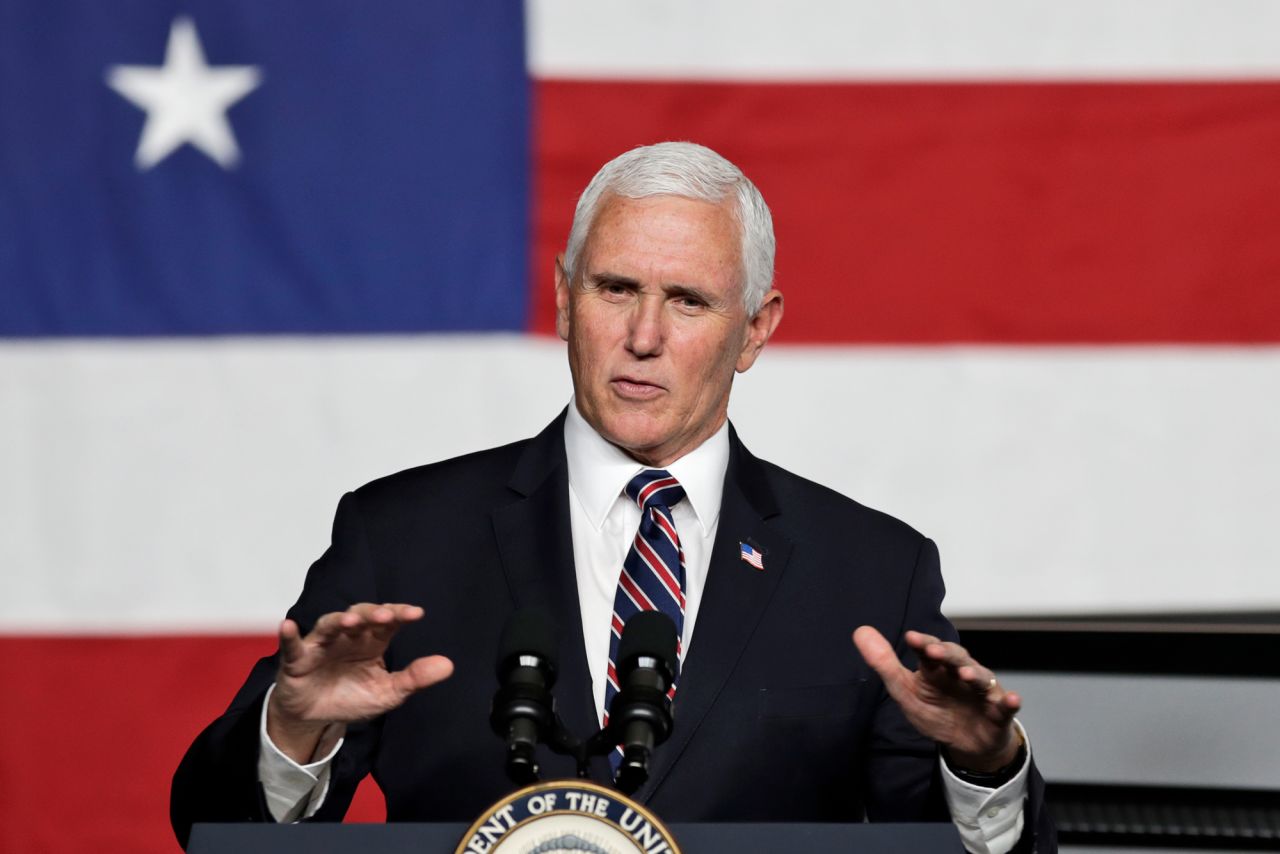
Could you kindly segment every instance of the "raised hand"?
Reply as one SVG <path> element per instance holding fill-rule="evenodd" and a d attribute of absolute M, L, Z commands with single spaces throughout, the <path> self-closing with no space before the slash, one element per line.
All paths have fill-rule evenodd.
<path fill-rule="evenodd" d="M 863 657 L 882 679 L 890 695 L 897 703 L 910 723 L 922 734 L 946 746 L 950 761 L 959 767 L 982 772 L 994 771 L 1014 761 L 1020 741 L 1011 721 L 1021 706 L 1021 697 L 1001 687 L 993 673 L 972 658 L 961 645 L 909 630 L 903 638 L 919 657 L 920 669 L 913 672 L 902 665 L 892 645 L 874 628 L 862 625 L 853 633 L 853 640 Z"/>
<path fill-rule="evenodd" d="M 402 670 L 389 673 L 382 656 L 399 626 L 422 619 L 423 609 L 415 605 L 362 603 L 322 616 L 305 638 L 294 621 L 285 619 L 279 628 L 280 666 L 267 713 L 268 736 L 283 752 L 300 762 L 309 762 L 324 730 L 331 725 L 370 719 L 398 707 L 412 694 L 445 679 L 452 673 L 452 661 L 440 655 L 417 658 Z"/>

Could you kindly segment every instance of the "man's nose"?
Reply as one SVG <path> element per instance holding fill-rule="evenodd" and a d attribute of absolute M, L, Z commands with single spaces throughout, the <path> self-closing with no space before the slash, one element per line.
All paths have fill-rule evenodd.
<path fill-rule="evenodd" d="M 664 328 L 663 305 L 664 301 L 661 297 L 645 295 L 638 299 L 635 308 L 631 315 L 627 341 L 627 349 L 638 357 L 653 356 L 661 353 L 665 333 Z"/>

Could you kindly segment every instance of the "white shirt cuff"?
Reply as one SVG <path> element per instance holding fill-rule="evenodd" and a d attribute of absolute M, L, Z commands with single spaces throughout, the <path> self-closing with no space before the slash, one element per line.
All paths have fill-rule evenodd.
<path fill-rule="evenodd" d="M 977 854 L 1006 854 L 1013 849 L 1022 833 L 1024 822 L 1024 808 L 1031 757 L 1031 745 L 1021 724 L 1015 719 L 1014 723 L 1026 746 L 1026 758 L 1018 772 L 1009 782 L 997 789 L 986 788 L 963 781 L 950 770 L 945 762 L 940 759 L 946 799 L 952 816 L 967 851 Z"/>
<path fill-rule="evenodd" d="M 268 702 L 275 686 L 271 685 L 264 699 L 260 723 L 260 748 L 258 764 L 258 777 L 263 786 L 268 809 L 277 823 L 292 823 L 311 816 L 322 806 L 328 790 L 332 760 L 344 743 L 345 726 L 336 724 L 327 728 L 316 749 L 317 758 L 304 765 L 299 764 L 281 751 L 270 739 L 267 733 L 267 714 Z"/>

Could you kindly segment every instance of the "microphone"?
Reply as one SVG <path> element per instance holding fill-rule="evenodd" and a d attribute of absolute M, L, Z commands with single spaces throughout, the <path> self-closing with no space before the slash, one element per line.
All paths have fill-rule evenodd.
<path fill-rule="evenodd" d="M 493 699 L 490 720 L 493 731 L 506 740 L 506 773 L 518 785 L 526 785 L 538 780 L 539 768 L 535 755 L 536 744 L 555 726 L 554 701 L 551 691 L 557 675 L 556 654 L 557 644 L 555 626 L 548 614 L 539 610 L 517 610 L 504 626 L 495 668 L 500 686 Z"/>
<path fill-rule="evenodd" d="M 668 694 L 673 683 L 677 664 L 677 642 L 675 626 L 670 617 L 658 611 L 644 611 L 635 615 L 626 623 L 619 644 L 617 667 L 619 690 L 611 705 L 606 733 L 610 745 L 623 745 L 623 757 L 615 773 L 615 786 L 625 794 L 633 793 L 647 780 L 649 762 L 653 749 L 669 737 L 672 727 L 671 703 Z"/>

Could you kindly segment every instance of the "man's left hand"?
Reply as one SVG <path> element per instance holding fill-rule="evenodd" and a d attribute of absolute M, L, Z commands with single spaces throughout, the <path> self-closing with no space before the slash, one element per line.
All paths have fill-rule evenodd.
<path fill-rule="evenodd" d="M 908 670 L 900 661 L 893 647 L 878 630 L 869 626 L 861 626 L 853 633 L 853 641 L 868 664 L 876 671 L 910 723 L 923 735 L 945 746 L 950 761 L 957 767 L 980 772 L 993 772 L 1011 763 L 1017 755 L 1020 741 L 1012 722 L 1021 705 L 1021 697 L 1002 688 L 991 671 L 972 658 L 964 647 L 920 632 L 908 631 L 903 638 L 920 659 L 918 671 Z"/>

